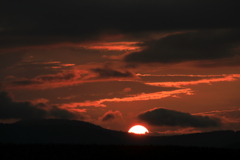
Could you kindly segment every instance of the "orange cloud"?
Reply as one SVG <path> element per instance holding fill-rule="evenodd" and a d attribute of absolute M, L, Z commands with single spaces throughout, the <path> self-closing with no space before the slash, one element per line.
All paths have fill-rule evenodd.
<path fill-rule="evenodd" d="M 92 41 L 90 42 L 85 42 L 75 43 L 67 42 L 63 42 L 47 45 L 42 45 L 24 46 L 20 46 L 13 48 L 10 49 L 8 48 L 0 50 L 4 53 L 14 52 L 24 50 L 36 49 L 55 48 L 68 47 L 77 48 L 81 48 L 99 50 L 109 50 L 128 51 L 132 51 L 137 50 L 141 47 L 137 45 L 143 42 L 133 42 L 125 41 L 107 42 Z M 110 40 L 112 40 L 111 38 Z"/>
<path fill-rule="evenodd" d="M 230 75 L 223 75 L 224 77 L 219 78 L 203 79 L 195 81 L 188 81 L 172 82 L 155 82 L 145 83 L 145 84 L 154 86 L 158 86 L 173 87 L 178 87 L 186 85 L 190 85 L 205 84 L 203 83 L 208 84 L 210 84 L 214 82 L 219 82 L 230 81 L 234 81 L 238 80 L 238 79 L 240 76 L 240 74 L 232 74 Z"/>
<path fill-rule="evenodd" d="M 168 97 L 177 97 L 177 95 L 182 94 L 188 95 L 192 95 L 193 93 L 193 92 L 190 88 L 187 88 L 183 89 L 179 89 L 171 91 L 165 91 L 150 93 L 143 93 L 135 95 L 129 95 L 128 97 L 120 98 L 102 99 L 95 101 L 88 101 L 77 103 L 64 104 L 65 107 L 75 108 L 82 107 L 87 107 L 91 106 L 98 107 L 105 107 L 107 106 L 102 103 L 107 102 L 129 102 L 134 101 L 151 100 L 160 99 Z"/>
<path fill-rule="evenodd" d="M 157 77 L 167 77 L 165 76 L 170 77 L 179 77 L 177 76 L 186 77 L 221 77 L 225 76 L 225 74 L 215 75 L 193 75 L 179 74 L 168 74 L 164 75 L 152 74 L 142 74 L 138 73 L 135 75 L 139 76 L 143 76 L 142 77 L 146 76 Z M 235 75 L 237 74 L 233 74 L 231 75 Z"/>
<path fill-rule="evenodd" d="M 192 95 L 193 93 L 191 89 L 189 88 L 185 88 L 187 89 L 181 89 L 170 91 L 166 91 L 150 93 L 143 93 L 136 95 L 130 95 L 129 97 L 119 98 L 107 99 L 103 99 L 99 100 L 101 103 L 106 102 L 127 102 L 134 101 L 145 100 L 149 100 L 160 99 L 173 96 L 180 94 Z"/>
<path fill-rule="evenodd" d="M 89 49 L 106 50 L 118 50 L 122 51 L 123 49 L 123 51 L 132 50 L 136 50 L 140 48 L 140 47 L 136 45 L 140 43 L 138 42 L 99 42 L 95 43 L 83 45 L 83 47 Z"/>
<path fill-rule="evenodd" d="M 89 107 L 91 106 L 96 107 L 106 107 L 106 105 L 102 104 L 101 105 L 101 101 L 87 101 L 83 102 L 78 102 L 66 104 L 64 104 L 60 107 L 65 108 L 74 109 L 74 108 Z"/>
<path fill-rule="evenodd" d="M 192 127 L 184 128 L 176 129 L 176 127 L 163 131 L 157 131 L 156 133 L 160 134 L 161 135 L 175 135 L 190 134 L 196 133 L 200 133 L 203 131 L 197 130 L 198 129 Z"/>
<path fill-rule="evenodd" d="M 133 89 L 129 88 L 126 88 L 122 91 L 125 92 L 129 92 Z"/>
<path fill-rule="evenodd" d="M 84 66 L 87 68 L 80 69 L 66 70 L 60 73 L 55 74 L 41 75 L 36 77 L 32 79 L 21 79 L 12 81 L 5 84 L 4 84 L 7 89 L 39 89 L 56 88 L 60 87 L 76 85 L 77 84 L 91 82 L 108 81 L 129 80 L 138 79 L 138 77 L 132 72 L 127 70 L 119 69 L 112 68 L 107 66 L 94 68 L 88 68 L 86 67 L 91 67 L 91 65 L 89 66 Z"/>

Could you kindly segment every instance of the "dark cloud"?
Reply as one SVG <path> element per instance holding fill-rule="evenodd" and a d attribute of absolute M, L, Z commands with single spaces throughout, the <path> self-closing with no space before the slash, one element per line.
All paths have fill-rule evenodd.
<path fill-rule="evenodd" d="M 101 79 L 130 78 L 137 78 L 137 76 L 133 73 L 129 71 L 125 70 L 111 69 L 111 67 L 107 67 L 105 66 L 102 68 L 94 68 L 87 70 L 87 69 L 83 71 L 77 70 L 72 70 L 68 71 L 66 70 L 56 74 L 41 75 L 31 79 L 25 79 L 27 78 L 21 79 L 17 79 L 7 84 L 6 86 L 15 87 L 23 87 L 32 86 L 34 87 L 46 84 L 47 85 L 51 84 L 55 84 L 58 86 L 52 86 L 52 88 L 55 87 L 59 87 L 68 85 L 72 85 L 74 82 L 79 83 L 88 82 L 86 81 L 91 80 L 99 81 L 97 80 Z M 63 85 L 58 83 L 63 82 Z"/>
<path fill-rule="evenodd" d="M 114 115 L 110 113 L 109 113 L 103 117 L 102 120 L 103 121 L 110 121 L 114 119 L 115 119 Z"/>
<path fill-rule="evenodd" d="M 122 115 L 120 111 L 113 111 L 109 110 L 109 111 L 105 113 L 101 118 L 100 116 L 100 120 L 103 122 L 118 121 L 122 121 L 123 119 Z"/>
<path fill-rule="evenodd" d="M 0 53 L 0 70 L 4 69 L 8 67 L 10 67 L 14 65 L 22 60 L 22 57 L 23 53 L 15 53 L 1 54 L 1 51 Z"/>
<path fill-rule="evenodd" d="M 21 102 L 17 102 L 13 101 L 9 95 L 5 92 L 1 91 L 3 92 L 0 92 L 0 119 L 35 119 L 52 117 L 59 118 L 77 118 L 75 114 L 66 110 L 61 109 L 56 106 L 47 106 L 46 104 L 42 103 L 32 104 L 31 102 L 27 101 Z M 48 109 L 49 110 L 45 110 L 44 107 L 47 107 Z"/>
<path fill-rule="evenodd" d="M 11 82 L 12 85 L 15 86 L 20 86 L 33 85 L 37 85 L 42 84 L 44 83 L 36 80 L 25 79 L 21 79 L 23 80 L 16 80 Z"/>
<path fill-rule="evenodd" d="M 227 67 L 232 66 L 232 67 L 236 66 L 236 67 L 240 65 L 240 56 L 236 56 L 234 57 L 227 58 L 221 59 L 217 59 L 213 61 L 209 60 L 201 61 L 196 62 L 195 65 L 199 67 L 208 68 L 218 67 L 222 67 L 226 66 Z"/>
<path fill-rule="evenodd" d="M 108 68 L 95 68 L 90 70 L 98 74 L 98 77 L 96 78 L 109 78 L 120 77 L 124 78 L 133 77 L 135 76 L 132 72 L 128 71 L 121 71 L 115 70 Z"/>
<path fill-rule="evenodd" d="M 214 77 L 212 76 L 213 77 L 205 76 L 197 77 L 197 76 L 195 77 L 191 75 L 187 76 L 182 75 L 168 76 L 170 75 L 158 76 L 150 75 L 144 76 L 146 75 L 142 76 L 141 75 L 139 76 L 143 82 L 180 82 L 187 81 L 185 82 L 190 81 L 196 81 L 204 79 L 219 78 L 219 76 Z"/>
<path fill-rule="evenodd" d="M 239 27 L 238 19 L 240 2 L 236 1 L 225 1 L 205 0 L 201 1 L 193 0 L 163 0 L 159 1 L 155 0 L 143 0 L 139 1 L 131 0 L 114 1 L 110 0 L 83 0 L 79 1 L 75 0 L 64 1 L 50 0 L 47 1 L 43 0 L 39 1 L 24 0 L 20 1 L 1 1 L 1 12 L 0 17 L 1 21 L 0 32 L 0 41 L 1 47 L 31 46 L 64 42 L 76 42 L 95 39 L 103 33 L 112 34 L 118 33 L 131 34 L 154 31 L 188 29 L 211 28 L 216 28 Z"/>
<path fill-rule="evenodd" d="M 84 118 L 84 116 L 80 114 L 77 116 L 73 114 L 73 113 L 63 109 L 61 109 L 56 106 L 52 106 L 50 111 L 49 112 L 50 115 L 54 117 L 56 117 L 62 119 L 68 119 L 77 118 L 83 120 Z"/>
<path fill-rule="evenodd" d="M 64 72 L 62 73 L 50 75 L 43 75 L 36 77 L 36 80 L 42 81 L 46 81 L 50 82 L 55 81 L 67 81 L 72 80 L 77 77 L 76 74 L 72 73 L 66 73 Z"/>
<path fill-rule="evenodd" d="M 55 74 L 64 70 L 68 70 L 72 68 L 73 67 L 73 63 L 71 67 L 70 65 L 72 64 L 62 64 L 61 62 L 57 61 L 26 61 L 22 59 L 26 59 L 23 57 L 29 57 L 25 55 L 21 57 L 22 54 L 12 52 L 14 53 L 7 53 L 4 55 L 10 55 L 8 56 L 4 56 L 3 59 L 0 59 L 0 61 L 1 61 L 7 65 L 7 64 L 10 65 L 3 70 L 0 69 L 2 73 L 0 76 L 0 80 L 5 80 L 5 77 L 13 76 L 16 78 L 20 77 L 22 78 L 31 79 L 36 77 L 40 75 L 46 75 Z M 14 64 L 9 63 L 10 60 L 16 58 L 13 56 L 19 56 L 19 61 Z M 41 54 L 41 56 L 45 56 L 43 55 Z"/>
<path fill-rule="evenodd" d="M 8 86 L 17 87 L 32 86 L 36 86 L 44 84 L 64 82 L 70 82 L 76 79 L 81 77 L 80 74 L 75 73 L 73 72 L 75 71 L 71 72 L 64 71 L 56 74 L 41 75 L 36 77 L 32 79 L 21 79 L 15 80 L 9 83 Z"/>
<path fill-rule="evenodd" d="M 0 119 L 8 119 L 12 118 L 19 119 L 27 119 L 38 118 L 42 118 L 46 117 L 48 113 L 44 110 L 36 107 L 34 106 L 29 102 L 15 102 L 10 98 L 6 92 L 0 92 Z"/>
<path fill-rule="evenodd" d="M 138 115 L 138 118 L 150 124 L 150 125 L 161 126 L 172 126 L 191 127 L 198 127 L 202 128 L 207 127 L 216 127 L 220 125 L 220 120 L 218 119 L 211 119 L 210 117 L 206 116 L 192 115 L 188 113 L 178 112 L 180 111 L 169 110 L 162 108 L 155 108 L 157 109 L 150 110 L 142 113 Z"/>
<path fill-rule="evenodd" d="M 144 46 L 147 48 L 138 52 L 134 52 L 129 54 L 125 57 L 125 61 L 131 62 L 150 63 L 176 63 L 189 61 L 204 60 L 212 60 L 228 58 L 239 56 L 240 52 L 235 50 L 236 48 L 240 46 L 240 30 L 236 29 L 223 29 L 219 30 L 206 30 L 187 32 L 177 34 L 173 35 L 170 35 L 159 40 L 145 42 Z"/>

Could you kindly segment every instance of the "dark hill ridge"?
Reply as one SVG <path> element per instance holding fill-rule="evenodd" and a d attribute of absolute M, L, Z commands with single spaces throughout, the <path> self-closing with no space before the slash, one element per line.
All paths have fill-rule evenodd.
<path fill-rule="evenodd" d="M 73 120 L 61 119 L 35 119 L 33 120 L 21 120 L 17 122 L 13 123 L 16 125 L 34 126 L 55 126 L 59 125 L 64 126 L 72 126 L 85 128 L 92 129 L 104 129 L 101 127 L 88 122 L 82 121 Z"/>
<path fill-rule="evenodd" d="M 129 134 L 129 133 L 105 129 L 101 127 L 87 122 L 81 121 L 72 120 L 54 119 L 43 119 L 39 120 L 22 120 L 13 124 L 0 124 L 0 143 L 40 143 L 47 144 L 45 143 L 68 144 L 107 144 L 140 145 L 168 145 L 187 146 L 210 147 L 218 147 L 239 148 L 240 140 L 240 131 L 236 132 L 232 131 L 218 131 L 192 134 L 171 136 L 149 136 Z"/>
<path fill-rule="evenodd" d="M 81 121 L 70 120 L 56 119 L 45 119 L 39 120 L 22 120 L 13 124 L 1 124 L 0 127 L 1 134 L 0 138 L 0 142 L 6 143 L 10 142 L 11 143 L 63 143 L 84 144 L 114 144 L 118 142 L 112 133 L 113 131 L 108 130 L 96 125 L 87 122 Z"/>

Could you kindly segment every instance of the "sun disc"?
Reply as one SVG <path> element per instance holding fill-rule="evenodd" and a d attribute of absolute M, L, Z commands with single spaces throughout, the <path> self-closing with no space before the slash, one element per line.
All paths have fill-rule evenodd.
<path fill-rule="evenodd" d="M 130 133 L 141 134 L 145 134 L 150 132 L 147 130 L 148 129 L 141 125 L 136 125 L 132 127 L 131 127 L 128 132 Z"/>

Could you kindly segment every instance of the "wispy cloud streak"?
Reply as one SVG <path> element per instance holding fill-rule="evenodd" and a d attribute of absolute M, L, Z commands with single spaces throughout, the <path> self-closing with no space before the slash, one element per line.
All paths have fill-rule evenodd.
<path fill-rule="evenodd" d="M 87 101 L 79 103 L 76 103 L 64 104 L 64 106 L 72 108 L 85 107 L 89 106 L 100 107 L 106 107 L 106 105 L 102 103 L 107 102 L 127 102 L 138 101 L 149 100 L 153 100 L 160 99 L 168 97 L 178 97 L 177 95 L 181 94 L 190 95 L 194 94 L 192 90 L 189 88 L 185 88 L 187 89 L 179 89 L 171 91 L 166 91 L 150 93 L 143 93 L 135 95 L 128 95 L 128 97 L 118 98 L 101 99 L 96 101 Z"/>
<path fill-rule="evenodd" d="M 188 85 L 206 84 L 210 84 L 214 82 L 226 82 L 239 80 L 240 74 L 233 74 L 229 75 L 225 75 L 224 77 L 217 78 L 203 79 L 195 81 L 188 81 L 172 82 L 152 82 L 146 83 L 144 84 L 155 86 L 160 86 L 171 87 L 175 86 L 173 87 L 178 87 Z"/>

